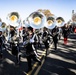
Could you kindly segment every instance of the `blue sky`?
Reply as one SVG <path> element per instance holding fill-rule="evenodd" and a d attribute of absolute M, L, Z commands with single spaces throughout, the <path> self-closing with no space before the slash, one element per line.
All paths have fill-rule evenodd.
<path fill-rule="evenodd" d="M 56 15 L 57 16 L 61 16 L 65 19 L 66 23 L 70 18 L 71 20 L 72 10 L 75 10 L 76 13 L 76 0 L 0 0 L 0 18 L 2 18 L 2 21 L 6 21 L 4 22 L 8 21 L 6 19 L 8 13 L 15 11 L 19 12 L 20 15 L 22 19 L 24 19 L 31 13 L 39 9 L 49 9 L 51 12 L 52 13 Z"/>

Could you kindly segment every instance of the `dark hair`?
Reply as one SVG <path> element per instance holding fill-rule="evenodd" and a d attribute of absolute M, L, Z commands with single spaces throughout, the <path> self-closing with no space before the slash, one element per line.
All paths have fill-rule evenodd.
<path fill-rule="evenodd" d="M 0 31 L 1 34 L 0 35 L 2 35 L 2 31 Z"/>
<path fill-rule="evenodd" d="M 29 30 L 33 32 L 33 28 L 32 27 L 28 27 L 28 31 Z"/>
<path fill-rule="evenodd" d="M 2 32 L 1 30 L 0 32 Z"/>

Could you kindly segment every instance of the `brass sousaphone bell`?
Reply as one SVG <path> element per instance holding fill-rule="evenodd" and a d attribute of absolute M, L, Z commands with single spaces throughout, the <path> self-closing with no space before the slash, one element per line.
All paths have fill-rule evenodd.
<path fill-rule="evenodd" d="M 63 18 L 61 17 L 57 17 L 56 19 L 56 23 L 57 27 L 61 27 L 64 26 L 65 22 Z"/>
<path fill-rule="evenodd" d="M 15 27 L 19 25 L 20 20 L 20 16 L 19 16 L 18 12 L 11 12 L 10 15 L 9 13 L 7 17 L 8 21 L 8 22 L 10 25 Z"/>
<path fill-rule="evenodd" d="M 55 22 L 55 18 L 51 16 L 50 16 L 46 18 L 48 19 L 47 20 L 45 24 L 45 27 L 49 29 L 53 29 L 56 25 Z"/>
<path fill-rule="evenodd" d="M 42 12 L 36 11 L 38 12 L 33 12 L 33 13 L 29 15 L 28 20 L 31 27 L 35 29 L 39 29 L 43 27 L 44 27 L 45 21 L 46 23 L 46 18 L 44 14 Z"/>

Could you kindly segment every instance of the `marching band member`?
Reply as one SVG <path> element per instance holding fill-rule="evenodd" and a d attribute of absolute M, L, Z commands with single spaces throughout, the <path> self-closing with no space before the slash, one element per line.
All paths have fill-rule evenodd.
<path fill-rule="evenodd" d="M 3 38 L 5 44 L 6 40 L 6 32 L 7 34 L 6 23 L 4 22 L 2 22 L 1 29 L 2 27 L 2 32 L 4 39 Z"/>
<path fill-rule="evenodd" d="M 26 41 L 22 44 L 26 46 L 26 55 L 28 63 L 28 71 L 32 70 L 32 67 L 31 62 L 32 64 L 31 59 L 33 59 L 35 61 L 39 62 L 40 66 L 41 65 L 41 61 L 37 58 L 37 53 L 36 53 L 34 45 L 35 39 L 36 34 L 34 34 L 33 29 L 32 27 L 28 27 L 28 34 L 27 39 L 29 40 L 27 44 L 26 45 Z"/>
<path fill-rule="evenodd" d="M 12 51 L 12 54 L 16 57 L 17 65 L 21 64 L 20 63 L 20 59 L 21 55 L 19 55 L 20 50 L 19 47 L 19 38 L 17 36 L 16 29 L 12 26 L 10 26 L 10 32 L 11 38 L 10 36 L 11 40 L 10 43 Z"/>
<path fill-rule="evenodd" d="M 59 41 L 61 38 L 62 30 L 59 26 Z"/>
<path fill-rule="evenodd" d="M 46 27 L 44 27 L 43 30 L 42 36 L 43 42 L 45 46 L 46 50 L 46 55 L 47 57 L 47 52 L 49 47 L 49 43 L 48 32 Z"/>
<path fill-rule="evenodd" d="M 0 57 L 1 59 L 3 55 L 2 48 L 3 41 L 2 38 L 2 30 L 0 28 Z"/>
<path fill-rule="evenodd" d="M 2 28 L 0 28 L 0 58 L 2 58 L 3 54 L 2 48 L 5 47 L 6 50 L 6 48 L 4 42 L 4 36 L 3 38 Z"/>
<path fill-rule="evenodd" d="M 39 29 L 39 31 L 37 35 L 38 37 L 38 48 L 42 48 L 41 43 L 42 45 L 42 36 L 43 30 L 41 29 L 43 28 Z"/>
<path fill-rule="evenodd" d="M 65 24 L 62 28 L 64 40 L 64 44 L 67 44 L 67 40 L 69 33 L 69 28 L 67 24 Z"/>
<path fill-rule="evenodd" d="M 76 33 L 76 26 L 73 27 L 73 32 Z"/>
<path fill-rule="evenodd" d="M 58 40 L 58 31 L 59 31 L 57 27 L 55 25 L 55 28 L 53 28 L 51 34 L 52 32 L 53 43 L 54 41 L 55 50 L 57 50 L 57 46 Z"/>
<path fill-rule="evenodd" d="M 10 44 L 10 49 L 11 47 L 11 41 L 15 34 L 15 28 L 14 27 L 10 25 L 10 31 L 8 31 L 9 33 L 9 37 L 8 41 Z"/>
<path fill-rule="evenodd" d="M 26 29 L 27 28 L 23 27 L 23 41 L 25 41 L 26 35 L 25 37 L 26 33 Z"/>
<path fill-rule="evenodd" d="M 10 34 L 12 38 L 15 34 L 15 28 L 12 26 L 10 26 Z"/>

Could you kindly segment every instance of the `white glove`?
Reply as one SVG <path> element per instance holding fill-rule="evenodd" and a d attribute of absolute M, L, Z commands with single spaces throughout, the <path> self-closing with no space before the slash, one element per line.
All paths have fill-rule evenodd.
<path fill-rule="evenodd" d="M 42 41 L 39 42 L 42 43 Z"/>
<path fill-rule="evenodd" d="M 32 39 L 30 39 L 30 43 L 33 43 L 35 41 Z"/>
<path fill-rule="evenodd" d="M 26 42 L 27 41 L 23 42 L 23 45 L 27 44 L 26 43 Z"/>

